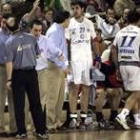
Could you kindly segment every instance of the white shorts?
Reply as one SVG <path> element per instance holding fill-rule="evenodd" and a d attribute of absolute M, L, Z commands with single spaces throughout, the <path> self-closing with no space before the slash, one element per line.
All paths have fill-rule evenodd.
<path fill-rule="evenodd" d="M 75 61 L 71 62 L 72 74 L 72 82 L 73 80 L 74 84 L 78 84 L 76 85 L 81 84 L 89 86 L 93 84 L 92 83 L 90 77 L 90 70 L 92 66 L 92 62 L 85 61 L 83 62 L 73 62 Z"/>
<path fill-rule="evenodd" d="M 120 71 L 122 78 L 125 90 L 128 91 L 140 91 L 140 68 L 136 66 L 120 66 Z"/>

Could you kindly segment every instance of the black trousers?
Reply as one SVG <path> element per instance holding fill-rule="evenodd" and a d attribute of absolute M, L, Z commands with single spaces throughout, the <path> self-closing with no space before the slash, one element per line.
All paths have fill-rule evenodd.
<path fill-rule="evenodd" d="M 43 134 L 45 133 L 45 129 L 46 123 L 45 125 L 45 120 L 42 109 L 40 100 L 40 96 L 38 82 L 37 73 L 35 69 L 32 69 L 28 70 L 13 70 L 12 77 L 12 83 L 13 95 L 15 111 L 15 115 L 18 132 L 19 134 L 26 133 L 25 120 L 24 108 L 25 106 L 25 94 L 26 92 L 29 100 L 30 109 L 32 116 L 35 128 L 36 128 L 36 132 L 39 133 Z"/>

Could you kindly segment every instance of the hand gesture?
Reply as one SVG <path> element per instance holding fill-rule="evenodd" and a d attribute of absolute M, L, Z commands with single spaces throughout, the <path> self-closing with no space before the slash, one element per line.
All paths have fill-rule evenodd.
<path fill-rule="evenodd" d="M 40 3 L 40 0 L 35 0 L 35 1 L 33 5 L 33 9 L 37 9 Z"/>
<path fill-rule="evenodd" d="M 64 71 L 66 75 L 71 74 L 71 71 L 70 67 L 66 67 L 68 68 L 64 69 Z"/>
<path fill-rule="evenodd" d="M 11 81 L 7 81 L 6 86 L 9 91 L 13 90 L 12 89 L 11 87 L 12 83 Z"/>
<path fill-rule="evenodd" d="M 63 61 L 64 59 L 64 58 L 63 54 L 62 54 L 58 56 L 58 60 L 60 61 Z"/>

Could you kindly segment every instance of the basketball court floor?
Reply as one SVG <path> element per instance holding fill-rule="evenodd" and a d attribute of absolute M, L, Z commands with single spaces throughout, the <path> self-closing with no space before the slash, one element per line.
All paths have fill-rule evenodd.
<path fill-rule="evenodd" d="M 122 131 L 94 131 L 86 132 L 88 131 L 84 132 L 85 131 L 81 132 L 76 132 L 62 133 L 50 134 L 49 136 L 49 140 L 140 140 L 140 130 L 134 130 L 126 131 L 120 130 Z M 29 133 L 27 140 L 38 140 L 30 134 Z M 0 140 L 15 140 L 15 138 L 0 138 Z"/>

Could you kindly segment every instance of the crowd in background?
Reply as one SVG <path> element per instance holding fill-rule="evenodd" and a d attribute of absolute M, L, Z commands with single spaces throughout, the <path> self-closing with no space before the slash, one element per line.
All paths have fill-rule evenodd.
<path fill-rule="evenodd" d="M 95 82 L 92 85 L 88 84 L 89 88 L 82 86 L 75 87 L 69 84 L 70 76 L 66 79 L 66 75 L 71 73 L 68 65 L 62 63 L 64 60 L 71 63 L 71 54 L 69 48 L 66 51 L 64 45 L 70 46 L 70 42 L 71 38 L 67 35 L 67 28 L 64 34 L 64 30 L 68 25 L 68 21 L 65 20 L 73 17 L 73 11 L 71 4 L 75 0 L 40 0 L 12 1 L 9 0 L 1 5 L 0 20 L 1 25 L 0 32 L 0 50 L 4 46 L 7 39 L 10 38 L 10 31 L 6 30 L 6 34 L 3 34 L 2 28 L 8 25 L 4 22 L 7 22 L 9 14 L 15 15 L 19 24 L 19 29 L 24 32 L 31 34 L 38 38 L 37 43 L 43 48 L 44 44 L 48 47 L 45 51 L 49 50 L 52 57 L 47 58 L 49 64 L 45 65 L 43 58 L 38 59 L 36 63 L 41 64 L 36 69 L 38 73 L 38 82 L 41 95 L 40 97 L 43 110 L 43 117 L 47 119 L 46 128 L 42 128 L 42 130 L 37 129 L 41 123 L 37 123 L 37 119 L 42 117 L 40 112 L 40 117 L 37 118 L 33 117 L 33 120 L 37 131 L 35 135 L 46 138 L 44 130 L 53 134 L 57 130 L 64 130 L 69 128 L 73 129 L 78 128 L 85 129 L 93 124 L 92 120 L 88 122 L 88 111 L 85 104 L 88 102 L 87 97 L 93 105 L 96 106 L 96 118 L 99 129 L 116 129 L 114 121 L 118 113 L 118 108 L 121 100 L 126 97 L 123 93 L 124 91 L 122 81 L 119 81 L 116 76 L 116 69 L 114 64 L 112 64 L 111 49 L 112 44 L 115 37 L 118 32 L 129 24 L 128 17 L 129 12 L 135 9 L 140 14 L 140 0 L 78 0 L 84 2 L 84 5 L 79 6 L 85 10 L 82 16 L 91 21 L 86 22 L 91 26 L 89 30 L 95 31 L 98 42 L 98 46 L 96 43 L 96 38 L 93 38 L 94 45 L 91 42 L 93 48 L 97 45 L 99 50 L 98 51 L 93 49 L 93 57 L 95 57 L 95 61 L 99 62 L 102 61 L 102 66 L 99 70 L 108 78 L 105 78 L 105 82 L 101 81 Z M 0 136 L 7 136 L 4 124 L 4 111 L 6 98 L 8 97 L 8 101 L 10 117 L 9 128 L 10 134 L 8 135 L 13 136 L 17 135 L 17 124 L 22 125 L 19 118 L 14 119 L 16 114 L 18 117 L 18 111 L 22 114 L 19 107 L 14 115 L 14 110 L 13 101 L 11 95 L 11 91 L 3 95 L 2 91 L 5 91 L 6 79 L 6 69 L 0 58 L 0 129 Z M 70 100 L 70 111 L 64 124 L 60 120 L 61 112 L 64 101 L 64 96 Z M 110 98 L 111 112 L 108 124 L 105 120 L 102 111 L 102 110 L 107 98 Z M 81 110 L 81 122 L 78 124 L 76 109 L 75 99 L 77 103 L 77 96 L 81 97 L 82 91 L 84 96 L 81 98 L 83 110 Z M 26 118 L 28 118 L 29 106 L 28 100 L 26 99 L 25 114 Z M 129 118 L 133 117 L 132 121 L 140 123 L 136 115 Z M 20 133 L 18 129 L 18 138 L 27 136 L 20 134 L 24 134 L 27 132 Z M 84 92 L 88 92 L 90 96 L 84 95 Z M 72 33 L 69 31 L 72 35 L 76 34 L 74 29 Z M 7 82 L 11 82 L 11 77 L 9 77 Z M 54 47 L 61 45 L 58 50 Z M 66 80 L 69 85 L 69 89 L 66 85 Z M 57 25 L 61 24 L 63 29 L 62 29 Z M 3 53 L 0 52 L 1 58 L 2 58 Z M 62 92 L 65 87 L 65 93 Z M 53 31 L 57 28 L 57 32 Z M 64 57 L 60 55 L 64 53 Z M 31 111 L 35 111 L 31 107 Z M 66 37 L 68 41 L 66 44 Z M 63 12 L 64 10 L 69 12 Z M 6 52 L 10 55 L 10 52 Z M 69 58 L 66 58 L 67 54 Z M 16 105 L 19 104 L 20 100 Z M 140 21 L 138 25 L 140 26 Z M 80 31 L 83 32 L 84 29 Z M 46 37 L 49 39 L 44 39 Z M 46 115 L 46 110 L 48 114 Z M 92 29 L 92 25 L 94 29 Z"/>

